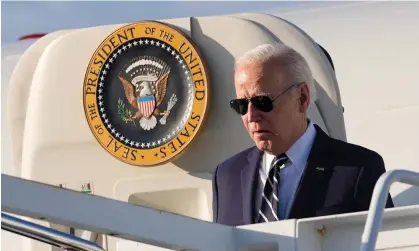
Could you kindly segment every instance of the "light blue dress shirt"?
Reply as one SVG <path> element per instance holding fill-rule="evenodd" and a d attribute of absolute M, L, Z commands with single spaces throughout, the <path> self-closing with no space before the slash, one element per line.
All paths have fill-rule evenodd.
<path fill-rule="evenodd" d="M 280 172 L 279 193 L 279 219 L 281 220 L 287 217 L 290 209 L 295 197 L 295 193 L 307 163 L 307 160 L 316 135 L 316 131 L 312 122 L 310 122 L 305 132 L 286 153 L 289 159 L 282 167 Z M 261 200 L 261 195 L 270 170 L 270 166 L 275 156 L 267 153 L 265 153 L 259 169 L 260 188 L 258 189 L 259 193 L 258 199 Z"/>

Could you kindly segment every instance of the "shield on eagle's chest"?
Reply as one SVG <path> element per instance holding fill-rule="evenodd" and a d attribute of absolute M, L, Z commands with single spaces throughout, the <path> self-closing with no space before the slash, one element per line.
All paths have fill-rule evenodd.
<path fill-rule="evenodd" d="M 138 98 L 139 108 L 139 109 L 141 113 L 144 116 L 148 118 L 149 117 L 153 114 L 155 107 L 155 97 L 151 95 L 150 96 L 146 96 L 140 97 Z"/>

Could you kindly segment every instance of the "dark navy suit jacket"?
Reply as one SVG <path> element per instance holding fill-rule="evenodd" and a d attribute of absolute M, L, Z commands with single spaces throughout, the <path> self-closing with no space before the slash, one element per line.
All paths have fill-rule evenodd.
<path fill-rule="evenodd" d="M 367 211 L 369 207 L 374 187 L 378 178 L 386 171 L 382 157 L 377 153 L 362 147 L 331 138 L 315 125 L 317 133 L 307 161 L 307 165 L 297 189 L 294 201 L 287 219 L 296 219 L 361 211 Z M 215 170 L 213 178 L 213 222 L 232 226 L 254 224 L 257 210 L 256 199 L 258 171 L 263 154 L 257 147 L 251 147 L 222 162 Z M 395 207 L 389 194 L 386 207 Z"/>

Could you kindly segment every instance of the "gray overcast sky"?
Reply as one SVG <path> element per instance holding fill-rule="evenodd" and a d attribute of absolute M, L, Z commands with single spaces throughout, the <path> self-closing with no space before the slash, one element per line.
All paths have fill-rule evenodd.
<path fill-rule="evenodd" d="M 2 36 L 1 40 L 3 45 L 16 41 L 20 36 L 32 33 L 45 32 L 52 32 L 60 29 L 79 28 L 101 25 L 122 23 L 140 20 L 148 20 L 183 17 L 190 16 L 202 16 L 254 11 L 259 12 L 272 13 L 285 10 L 296 5 L 311 5 L 314 3 L 302 2 L 245 2 L 204 2 L 200 1 L 194 2 L 184 1 L 124 2 L 104 2 L 92 1 L 88 2 L 74 1 L 59 1 L 55 2 L 51 1 L 36 2 L 32 1 L 24 2 L 6 1 L 2 1 L 1 12 L 2 25 L 1 29 Z"/>

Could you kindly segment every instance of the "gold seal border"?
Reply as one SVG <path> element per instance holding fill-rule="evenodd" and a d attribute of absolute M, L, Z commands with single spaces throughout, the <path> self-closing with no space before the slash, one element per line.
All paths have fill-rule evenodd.
<path fill-rule="evenodd" d="M 204 123 L 206 123 L 210 97 L 209 78 L 207 74 L 207 65 L 203 58 L 201 53 L 197 47 L 186 34 L 170 25 L 161 22 L 151 21 L 141 21 L 126 25 L 113 32 L 101 43 L 92 56 L 86 71 L 83 87 L 83 103 L 86 119 L 92 132 L 96 139 L 104 149 L 114 157 L 121 161 L 131 165 L 149 167 L 163 164 L 178 158 L 201 132 Z M 119 45 L 126 44 L 135 39 L 146 39 L 148 38 L 163 41 L 176 49 L 177 53 L 183 58 L 192 76 L 194 95 L 204 92 L 201 100 L 194 98 L 192 106 L 192 111 L 191 115 L 184 126 L 172 140 L 167 142 L 159 147 L 151 149 L 138 149 L 122 143 L 111 134 L 99 115 L 97 100 L 97 91 L 100 73 L 103 71 L 105 61 L 109 59 L 118 48 Z M 106 57 L 102 57 L 104 53 L 103 48 L 107 46 L 112 48 Z M 189 46 L 189 50 L 182 53 L 180 49 L 185 49 Z M 162 157 L 161 149 L 164 149 L 166 156 Z M 196 124 L 197 115 L 201 117 Z M 177 151 L 171 152 L 172 151 L 175 147 Z M 189 138 L 186 133 L 186 129 L 189 134 Z M 193 56 L 189 57 L 191 51 Z M 142 154 L 145 158 L 140 158 Z"/>

